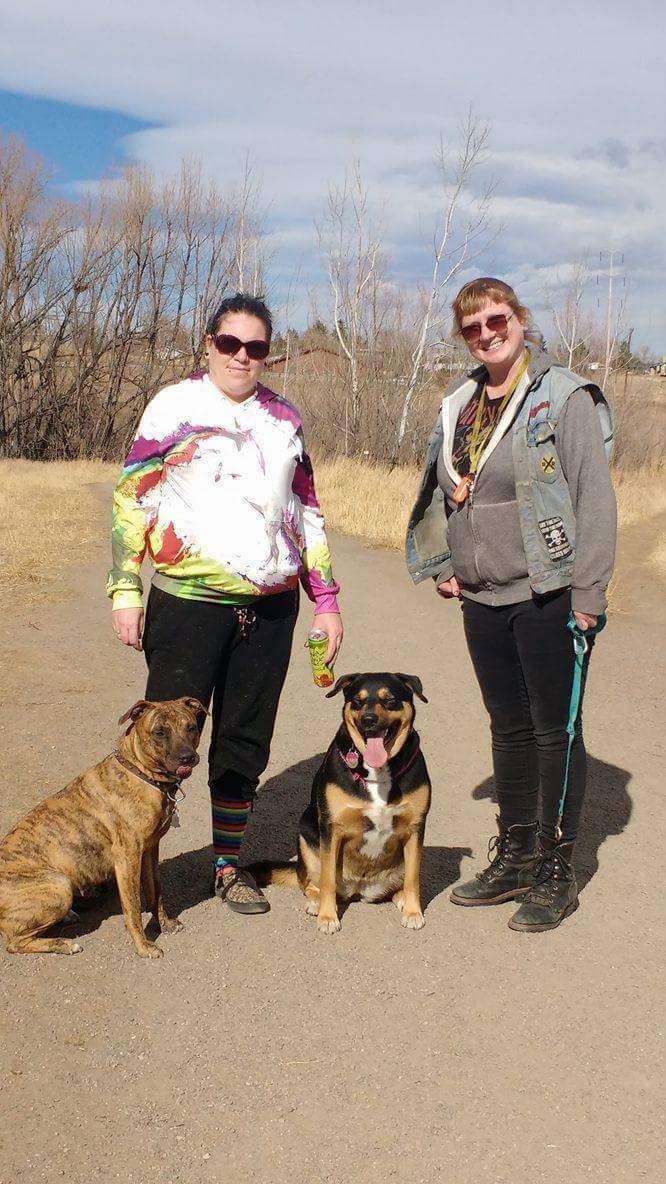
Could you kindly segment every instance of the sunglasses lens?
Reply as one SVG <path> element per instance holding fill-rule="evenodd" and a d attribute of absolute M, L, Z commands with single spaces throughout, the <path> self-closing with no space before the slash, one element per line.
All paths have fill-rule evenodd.
<path fill-rule="evenodd" d="M 235 356 L 244 345 L 248 357 L 253 360 L 262 360 L 266 358 L 269 352 L 270 347 L 268 342 L 257 340 L 247 342 L 243 342 L 235 336 L 226 334 L 218 334 L 213 338 L 218 351 L 224 355 Z"/>
<path fill-rule="evenodd" d="M 504 314 L 497 314 L 487 318 L 485 325 L 486 330 L 492 333 L 506 333 L 508 326 L 508 317 Z M 475 322 L 467 326 L 462 327 L 460 331 L 461 335 L 466 342 L 471 343 L 478 341 L 480 338 L 483 326 L 480 322 Z"/>
<path fill-rule="evenodd" d="M 508 323 L 506 315 L 502 314 L 498 314 L 487 319 L 486 324 L 487 329 L 493 332 L 506 332 Z"/>
<path fill-rule="evenodd" d="M 268 342 L 256 340 L 245 343 L 245 348 L 249 358 L 253 360 L 262 360 L 266 358 L 269 352 L 269 346 Z"/>
<path fill-rule="evenodd" d="M 219 352 L 225 355 L 234 355 L 241 348 L 242 342 L 235 336 L 224 334 L 216 334 L 214 338 L 215 345 Z"/>

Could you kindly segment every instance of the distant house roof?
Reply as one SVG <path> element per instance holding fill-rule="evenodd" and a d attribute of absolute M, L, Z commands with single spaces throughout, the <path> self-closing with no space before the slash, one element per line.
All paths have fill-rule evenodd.
<path fill-rule="evenodd" d="M 265 365 L 266 370 L 281 373 L 288 365 L 290 369 L 315 373 L 324 370 L 330 371 L 338 369 L 342 362 L 341 354 L 333 349 L 323 346 L 315 346 L 311 347 L 298 348 L 288 354 L 286 351 L 268 358 Z"/>

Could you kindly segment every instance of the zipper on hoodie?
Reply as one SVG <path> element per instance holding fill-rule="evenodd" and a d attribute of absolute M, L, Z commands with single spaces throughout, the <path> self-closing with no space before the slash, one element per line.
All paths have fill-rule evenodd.
<path fill-rule="evenodd" d="M 476 532 L 474 524 L 473 507 L 474 492 L 476 483 L 476 475 L 467 500 L 467 508 L 468 524 L 473 542 L 474 550 L 474 564 L 480 586 L 488 588 L 488 583 L 482 579 L 480 572 L 478 560 L 478 547 L 480 544 L 480 539 Z"/>

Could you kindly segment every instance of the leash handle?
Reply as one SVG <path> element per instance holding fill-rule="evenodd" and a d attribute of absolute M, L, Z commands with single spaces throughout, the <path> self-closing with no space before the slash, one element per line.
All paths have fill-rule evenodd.
<path fill-rule="evenodd" d="M 561 825 L 567 793 L 571 756 L 575 735 L 575 726 L 579 711 L 581 698 L 583 673 L 585 657 L 590 647 L 590 638 L 602 631 L 606 624 L 606 614 L 600 614 L 595 625 L 582 630 L 576 621 L 573 611 L 571 611 L 566 625 L 572 635 L 574 654 L 574 667 L 568 719 L 566 729 L 568 740 L 562 790 L 558 807 L 557 829 L 561 837 Z"/>

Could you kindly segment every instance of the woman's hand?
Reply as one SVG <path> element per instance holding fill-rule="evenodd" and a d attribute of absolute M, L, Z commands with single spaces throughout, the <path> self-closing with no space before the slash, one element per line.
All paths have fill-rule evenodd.
<path fill-rule="evenodd" d="M 598 618 L 594 615 L 574 611 L 573 613 L 576 623 L 581 631 L 585 632 L 589 628 L 596 626 Z"/>
<path fill-rule="evenodd" d="M 142 651 L 142 644 L 141 640 L 144 614 L 142 607 L 117 609 L 112 611 L 112 624 L 116 636 L 123 644 L 134 648 L 138 651 Z"/>
<path fill-rule="evenodd" d="M 445 599 L 460 597 L 460 587 L 455 575 L 449 580 L 445 580 L 437 585 L 437 593 Z"/>
<path fill-rule="evenodd" d="M 321 629 L 328 635 L 328 646 L 325 658 L 326 665 L 334 666 L 343 638 L 343 628 L 341 617 L 338 613 L 321 613 L 314 616 L 313 629 Z"/>

